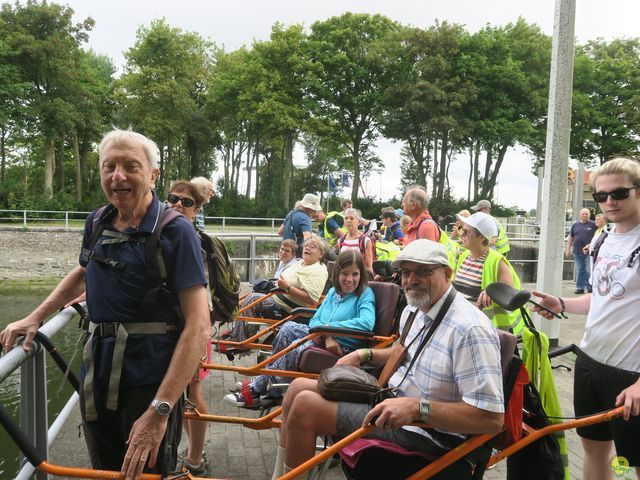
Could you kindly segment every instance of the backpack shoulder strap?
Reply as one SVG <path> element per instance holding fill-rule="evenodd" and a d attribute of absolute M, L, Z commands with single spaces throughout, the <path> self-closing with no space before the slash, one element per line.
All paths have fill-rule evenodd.
<path fill-rule="evenodd" d="M 205 253 L 206 259 L 206 263 L 205 267 L 207 268 L 209 281 L 211 283 L 215 277 L 214 278 L 215 273 L 214 271 L 215 267 L 213 263 L 214 247 L 213 240 L 210 236 L 203 232 L 199 232 L 199 235 L 201 243 L 201 247 Z"/>
<path fill-rule="evenodd" d="M 336 243 L 338 251 L 340 250 L 345 239 L 347 235 L 348 234 L 343 234 L 345 235 L 340 236 L 337 241 Z"/>
<path fill-rule="evenodd" d="M 593 259 L 594 264 L 599 254 L 600 248 L 608 236 L 608 232 L 603 230 L 598 237 L 591 252 L 590 251 L 590 255 Z M 626 267 L 631 268 L 635 260 L 640 254 L 640 246 L 637 246 L 632 252 Z"/>
<path fill-rule="evenodd" d="M 422 224 L 426 221 L 431 223 L 435 225 L 438 231 L 439 235 L 438 241 L 439 241 L 441 234 L 442 231 L 440 226 L 431 218 L 425 218 L 420 221 L 420 222 L 417 228 L 416 235 L 416 239 L 420 239 L 420 228 Z"/>
<path fill-rule="evenodd" d="M 81 251 L 80 262 L 81 266 L 86 267 L 93 254 L 95 246 L 105 228 L 105 223 L 110 222 L 118 210 L 111 204 L 106 204 L 96 210 L 95 214 L 92 220 L 90 236 L 88 240 L 87 245 L 83 247 Z"/>
<path fill-rule="evenodd" d="M 597 238 L 593 248 L 590 253 L 590 255 L 593 259 L 594 263 L 596 261 L 599 251 L 607 236 L 608 236 L 608 231 L 607 233 L 604 229 Z"/>
<path fill-rule="evenodd" d="M 359 248 L 361 253 L 363 257 L 365 257 L 366 251 L 366 238 L 368 238 L 368 235 L 366 234 L 362 234 L 359 238 Z"/>
<path fill-rule="evenodd" d="M 145 243 L 145 276 L 149 279 L 156 279 L 165 280 L 167 276 L 166 266 L 159 239 L 164 228 L 170 223 L 182 215 L 174 209 L 160 202 L 158 218 L 155 226 Z"/>

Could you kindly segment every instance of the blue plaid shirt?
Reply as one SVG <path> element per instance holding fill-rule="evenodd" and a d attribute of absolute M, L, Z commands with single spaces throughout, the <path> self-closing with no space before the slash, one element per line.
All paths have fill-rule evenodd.
<path fill-rule="evenodd" d="M 204 232 L 205 226 L 205 219 L 204 215 L 202 211 L 200 211 L 196 216 L 195 221 L 195 225 L 198 230 Z"/>
<path fill-rule="evenodd" d="M 415 318 L 405 342 L 407 346 L 415 336 L 420 335 L 410 346 L 403 363 L 389 381 L 389 386 L 398 388 L 397 396 L 420 397 L 442 402 L 464 402 L 477 408 L 496 413 L 504 413 L 503 390 L 499 340 L 494 327 L 487 317 L 460 294 L 456 295 L 447 313 L 407 375 L 401 383 L 408 366 L 431 323 L 438 313 L 449 291 L 447 291 L 429 311 L 427 315 L 420 311 Z M 401 320 L 401 332 L 409 315 L 416 308 L 409 306 L 403 312 Z M 405 426 L 406 429 L 429 436 L 426 431 L 417 427 Z"/>

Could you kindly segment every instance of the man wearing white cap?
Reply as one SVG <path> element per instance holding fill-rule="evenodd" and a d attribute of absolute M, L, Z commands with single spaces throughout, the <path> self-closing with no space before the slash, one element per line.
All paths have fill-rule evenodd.
<path fill-rule="evenodd" d="M 492 240 L 491 244 L 493 248 L 506 257 L 510 249 L 509 240 L 505 230 L 501 223 L 494 217 L 492 217 L 496 224 L 498 231 L 497 236 Z M 491 205 L 490 201 L 482 199 L 475 205 L 469 208 L 475 212 L 481 212 L 490 215 L 492 205 Z"/>
<path fill-rule="evenodd" d="M 317 212 L 322 210 L 318 196 L 308 193 L 304 195 L 303 199 L 297 202 L 293 210 L 288 213 L 283 223 L 278 230 L 278 235 L 282 235 L 283 240 L 291 239 L 296 241 L 298 247 L 295 255 L 300 259 L 302 255 L 302 246 L 304 242 L 312 233 L 312 226 L 311 219 Z"/>
<path fill-rule="evenodd" d="M 370 409 L 370 405 L 326 400 L 320 395 L 316 380 L 297 379 L 291 384 L 283 403 L 283 423 L 273 479 L 308 460 L 315 453 L 315 440 L 318 435 L 343 437 L 362 426 L 372 423 L 377 427 L 366 437 L 390 441 L 410 450 L 417 450 L 438 457 L 463 442 L 468 434 L 482 433 L 495 434 L 502 428 L 504 407 L 498 336 L 489 319 L 454 290 L 450 282 L 451 270 L 444 245 L 425 239 L 419 239 L 406 246 L 392 265 L 399 269 L 409 305 L 402 314 L 400 331 L 409 330 L 404 340 L 408 353 L 387 384 L 396 390 L 396 398 L 387 399 Z M 380 350 L 360 349 L 342 357 L 337 364 L 359 366 L 365 363 L 383 366 L 401 346 L 397 343 L 392 347 Z M 471 479 L 471 465 L 462 459 L 444 471 L 439 479 Z M 393 468 L 397 474 L 402 465 L 376 465 L 376 478 L 386 478 L 385 468 Z M 408 424 L 416 421 L 428 423 L 432 428 L 413 427 Z"/>

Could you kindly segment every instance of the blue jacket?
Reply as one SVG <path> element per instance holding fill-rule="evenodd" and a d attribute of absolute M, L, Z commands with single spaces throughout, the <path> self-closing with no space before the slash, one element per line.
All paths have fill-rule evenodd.
<path fill-rule="evenodd" d="M 386 228 L 385 231 L 384 240 L 389 241 L 393 241 L 397 239 L 401 239 L 405 237 L 400 226 L 400 222 L 396 220 L 391 226 Z"/>
<path fill-rule="evenodd" d="M 366 287 L 363 292 L 359 297 L 354 294 L 350 294 L 342 298 L 338 296 L 334 288 L 330 289 L 326 297 L 315 314 L 311 319 L 309 323 L 309 327 L 326 326 L 355 329 L 369 332 L 373 331 L 375 324 L 375 296 L 371 288 Z M 350 350 L 356 349 L 366 345 L 365 341 L 358 339 L 346 337 L 335 337 L 336 341 L 342 346 Z"/>

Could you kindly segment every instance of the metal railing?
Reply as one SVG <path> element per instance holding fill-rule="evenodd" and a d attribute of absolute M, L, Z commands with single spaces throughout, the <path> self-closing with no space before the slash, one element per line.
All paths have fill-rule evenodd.
<path fill-rule="evenodd" d="M 247 281 L 250 283 L 254 283 L 256 279 L 257 262 L 276 262 L 280 259 L 275 256 L 257 256 L 257 239 L 277 239 L 279 242 L 282 237 L 276 234 L 260 233 L 224 233 L 220 234 L 216 234 L 216 237 L 224 239 L 244 239 L 248 237 L 249 241 L 249 257 L 236 257 L 230 256 L 230 260 L 233 262 L 244 262 L 248 263 L 247 268 Z"/>
<path fill-rule="evenodd" d="M 64 423 L 70 416 L 79 399 L 78 395 L 74 392 L 69 398 L 50 428 L 48 428 L 46 359 L 47 353 L 39 342 L 34 341 L 30 352 L 26 353 L 21 347 L 15 348 L 0 359 L 0 383 L 4 381 L 9 375 L 19 368 L 21 372 L 20 393 L 20 427 L 30 441 L 44 458 L 48 458 L 49 447 L 58 435 Z M 55 315 L 38 330 L 50 338 L 60 331 L 77 312 L 70 307 Z M 33 477 L 44 480 L 48 478 L 46 473 L 39 471 L 30 463 L 24 461 L 24 456 L 21 451 L 21 464 L 25 463 L 15 478 L 24 480 Z"/>
<path fill-rule="evenodd" d="M 18 224 L 25 228 L 30 225 L 39 224 L 46 224 L 63 223 L 65 228 L 82 228 L 83 224 L 90 212 L 75 211 L 31 210 L 0 210 L 0 223 Z M 277 230 L 284 219 L 273 217 L 269 218 L 255 217 L 250 217 L 206 216 L 205 221 L 209 222 L 208 228 L 212 229 L 220 225 L 222 232 L 232 227 L 235 222 L 258 223 L 261 228 L 269 228 L 273 233 Z"/>

